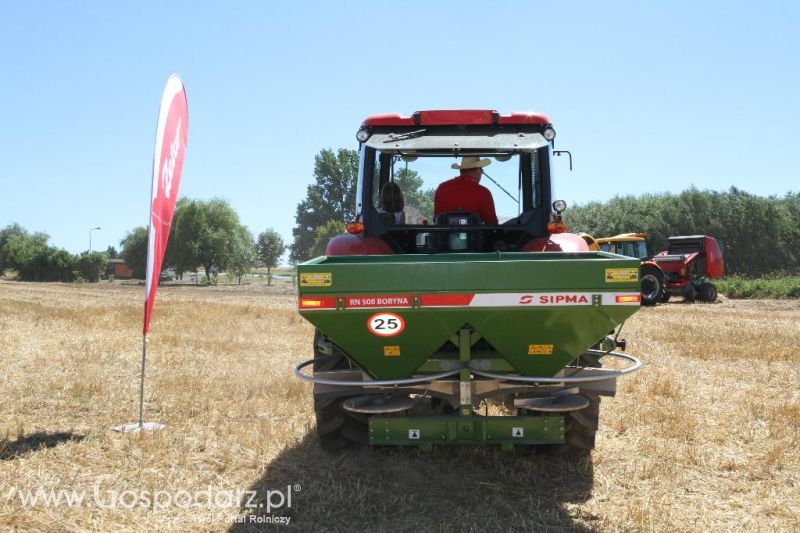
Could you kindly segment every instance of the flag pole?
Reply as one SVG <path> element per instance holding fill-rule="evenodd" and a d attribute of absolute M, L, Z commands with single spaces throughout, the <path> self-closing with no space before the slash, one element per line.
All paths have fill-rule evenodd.
<path fill-rule="evenodd" d="M 144 389 L 145 371 L 146 357 L 147 335 L 143 333 L 142 351 L 141 370 L 140 393 L 139 418 L 139 430 L 143 429 L 144 425 L 143 416 Z"/>
<path fill-rule="evenodd" d="M 143 325 L 139 409 L 138 423 L 116 426 L 112 429 L 121 432 L 135 432 L 160 429 L 167 426 L 153 422 L 144 423 L 144 387 L 146 367 L 147 338 L 152 311 L 177 198 L 186 144 L 188 127 L 188 107 L 184 86 L 179 76 L 173 74 L 168 80 L 163 92 L 158 117 L 149 202 L 150 207 L 145 284 L 145 295 Z"/>

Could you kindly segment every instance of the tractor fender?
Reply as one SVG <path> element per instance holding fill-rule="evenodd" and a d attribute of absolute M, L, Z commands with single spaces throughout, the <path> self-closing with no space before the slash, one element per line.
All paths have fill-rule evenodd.
<path fill-rule="evenodd" d="M 659 270 L 660 272 L 662 270 L 660 266 L 655 261 L 649 260 L 643 260 L 641 263 L 641 267 L 643 268 L 647 267 L 651 267 Z"/>
<path fill-rule="evenodd" d="M 587 243 L 580 235 L 569 233 L 551 234 L 546 237 L 536 237 L 527 242 L 522 248 L 522 252 L 554 252 L 558 251 L 567 252 L 577 252 L 590 251 Z"/>
<path fill-rule="evenodd" d="M 330 256 L 353 255 L 389 255 L 394 254 L 393 250 L 381 239 L 374 237 L 368 237 L 361 234 L 351 234 L 347 233 L 333 237 L 329 242 L 326 248 L 325 255 Z"/>

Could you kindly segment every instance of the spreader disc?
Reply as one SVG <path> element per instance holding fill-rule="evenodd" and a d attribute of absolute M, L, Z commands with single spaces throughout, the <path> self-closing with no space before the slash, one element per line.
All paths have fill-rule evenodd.
<path fill-rule="evenodd" d="M 414 407 L 414 402 L 411 398 L 405 397 L 389 397 L 374 395 L 365 395 L 347 399 L 342 404 L 343 408 L 348 411 L 357 413 L 368 414 L 393 413 L 405 411 Z"/>
<path fill-rule="evenodd" d="M 531 411 L 548 412 L 564 412 L 575 411 L 583 409 L 589 405 L 589 400 L 581 395 L 573 394 L 571 395 L 516 399 L 513 405 L 518 408 L 524 408 Z"/>

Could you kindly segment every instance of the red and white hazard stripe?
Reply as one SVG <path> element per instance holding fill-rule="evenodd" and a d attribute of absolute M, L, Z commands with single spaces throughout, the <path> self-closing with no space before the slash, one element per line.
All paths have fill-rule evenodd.
<path fill-rule="evenodd" d="M 625 305 L 634 306 L 640 305 L 640 294 L 636 292 L 613 293 L 565 292 L 539 292 L 535 293 L 438 293 L 417 295 L 420 308 L 469 308 L 587 306 L 593 306 L 595 296 L 600 296 L 600 305 L 605 306 Z M 337 308 L 337 298 L 342 299 L 342 307 L 346 309 L 388 309 L 411 308 L 414 304 L 414 295 L 371 295 L 365 296 L 321 297 L 300 297 L 298 307 L 302 310 L 328 310 Z"/>
<path fill-rule="evenodd" d="M 581 292 L 540 292 L 538 293 L 479 293 L 467 294 L 463 293 L 420 295 L 420 307 L 540 307 L 563 306 L 592 306 L 593 298 L 597 293 Z M 600 305 L 640 305 L 640 298 L 639 293 L 599 293 L 601 297 Z"/>

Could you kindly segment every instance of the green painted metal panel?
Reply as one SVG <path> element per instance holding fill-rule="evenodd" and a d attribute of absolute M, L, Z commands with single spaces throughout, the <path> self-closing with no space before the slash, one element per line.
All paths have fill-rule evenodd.
<path fill-rule="evenodd" d="M 555 444 L 564 442 L 564 418 L 560 416 L 480 416 L 458 417 L 449 416 L 437 417 L 384 417 L 374 416 L 369 419 L 369 443 L 377 445 L 408 445 L 476 443 L 532 445 L 537 444 Z"/>
<path fill-rule="evenodd" d="M 402 254 L 387 256 L 351 256 L 319 257 L 297 266 L 300 277 L 305 273 L 330 273 L 332 282 L 330 286 L 299 287 L 301 295 L 363 292 L 368 293 L 393 293 L 405 291 L 416 291 L 563 290 L 581 290 L 605 287 L 605 268 L 639 268 L 639 263 L 634 259 L 604 252 L 558 253 L 509 253 L 455 254 Z M 612 288 L 638 290 L 638 279 L 630 282 L 615 282 Z"/>
<path fill-rule="evenodd" d="M 638 278 L 609 280 L 609 273 L 639 272 L 639 260 L 600 252 L 581 253 L 516 253 L 321 257 L 298 266 L 300 297 L 317 307 L 299 309 L 301 314 L 329 337 L 362 367 L 380 379 L 404 378 L 416 373 L 442 371 L 428 362 L 431 358 L 443 359 L 452 355 L 439 353 L 444 344 L 463 327 L 471 327 L 488 343 L 495 352 L 470 355 L 505 359 L 512 370 L 524 375 L 553 375 L 638 310 L 638 305 L 617 305 L 613 298 L 616 293 L 638 294 Z M 378 336 L 367 327 L 371 317 L 382 312 L 392 313 L 404 322 L 403 331 L 393 336 Z M 427 304 L 429 298 L 454 297 L 456 301 L 451 308 Z M 558 297 L 563 299 L 556 305 L 546 305 L 541 302 Z M 351 308 L 354 301 L 368 307 Z M 499 370 L 502 366 L 495 363 L 492 367 Z M 466 296 L 460 304 L 458 296 Z M 391 302 L 406 302 L 396 306 Z"/>

